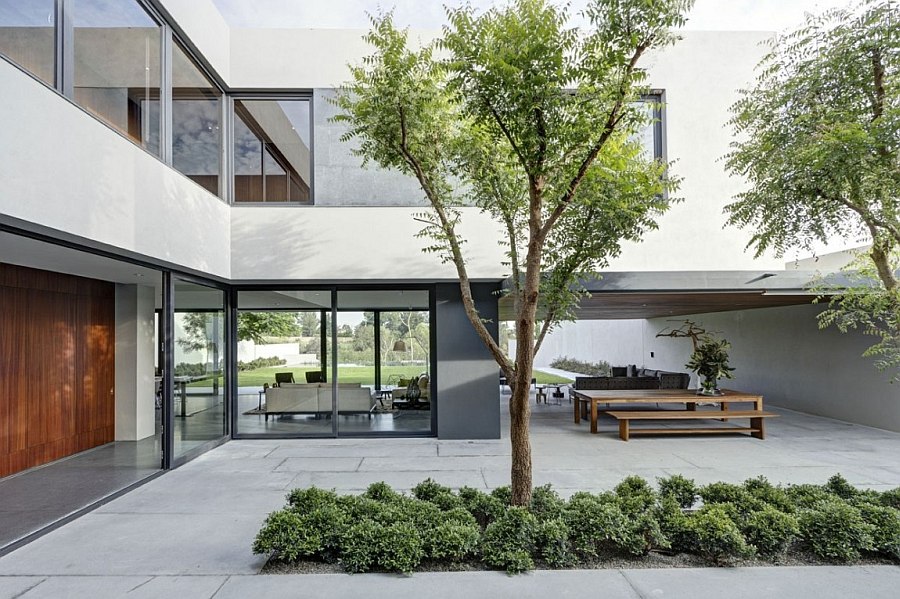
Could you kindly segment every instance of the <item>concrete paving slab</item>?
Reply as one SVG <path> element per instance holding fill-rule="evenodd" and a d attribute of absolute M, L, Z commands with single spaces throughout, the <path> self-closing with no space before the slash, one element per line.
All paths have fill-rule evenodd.
<path fill-rule="evenodd" d="M 529 599 L 602 597 L 612 599 L 641 599 L 618 570 L 575 570 L 571 571 L 539 571 L 513 577 L 499 572 L 441 573 L 416 573 L 409 577 L 373 574 L 355 575 L 311 575 L 261 576 L 257 577 L 233 576 L 223 586 L 215 599 L 243 599 L 247 597 L 290 598 L 301 596 L 311 599 L 355 598 L 363 596 L 369 599 L 387 599 L 420 598 L 436 599 L 496 597 L 514 597 L 518 599 Z"/>
<path fill-rule="evenodd" d="M 191 515 L 206 514 L 265 513 L 281 507 L 293 477 L 288 477 L 283 483 L 274 488 L 267 485 L 254 486 L 251 481 L 240 479 L 223 489 L 218 486 L 192 485 L 174 489 L 159 487 L 128 494 L 119 501 L 108 504 L 95 511 L 99 514 L 158 514 L 165 515 L 184 514 Z"/>
<path fill-rule="evenodd" d="M 376 444 L 361 449 L 358 445 L 352 446 L 308 446 L 291 444 L 282 446 L 272 451 L 268 458 L 308 457 L 320 458 L 357 457 L 363 454 L 369 457 L 389 457 L 404 456 L 437 457 L 437 447 L 433 444 L 426 445 Z"/>
<path fill-rule="evenodd" d="M 389 472 L 393 471 L 410 472 L 428 472 L 449 470 L 470 471 L 482 468 L 510 468 L 510 456 L 456 456 L 428 459 L 403 456 L 391 458 L 365 457 L 360 466 L 359 471 L 364 472 Z"/>
<path fill-rule="evenodd" d="M 12 599 L 21 597 L 23 593 L 45 581 L 47 577 L 34 577 L 22 576 L 8 577 L 0 576 L 0 599 Z"/>
<path fill-rule="evenodd" d="M 408 490 L 429 477 L 439 483 L 454 489 L 466 486 L 482 489 L 486 488 L 485 482 L 480 471 L 460 471 L 442 470 L 427 472 L 420 471 L 410 472 L 394 472 L 382 471 L 343 473 L 313 473 L 311 479 L 312 484 L 319 487 L 329 489 L 333 488 L 339 491 L 352 492 L 364 491 L 371 483 L 383 481 L 398 490 Z"/>
<path fill-rule="evenodd" d="M 64 597 L 68 599 L 95 599 L 99 597 L 147 597 L 148 595 L 139 593 L 132 596 L 133 591 L 140 591 L 142 586 L 150 582 L 151 578 L 146 576 L 88 577 L 69 577 L 51 577 L 21 595 L 22 599 L 58 599 Z"/>
<path fill-rule="evenodd" d="M 842 599 L 861 597 L 868 599 L 896 599 L 900 585 L 900 568 L 889 566 L 877 567 L 790 567 L 768 568 L 728 568 L 623 570 L 624 575 L 643 598 L 678 599 L 757 599 L 761 597 L 782 597 L 794 599 Z"/>
<path fill-rule="evenodd" d="M 278 471 L 295 472 L 353 472 L 359 470 L 361 464 L 364 458 L 360 456 L 358 457 L 342 457 L 324 458 L 320 457 L 314 458 L 284 458 L 275 470 Z"/>
<path fill-rule="evenodd" d="M 247 514 L 167 514 L 107 514 L 91 513 L 7 555 L 0 558 L 0 575 L 82 575 L 105 576 L 147 575 L 214 575 L 235 573 L 256 574 L 266 560 L 251 553 L 251 543 L 267 514 L 264 509 Z"/>
<path fill-rule="evenodd" d="M 505 456 L 511 454 L 511 447 L 508 441 L 504 440 L 487 442 L 455 441 L 448 441 L 438 442 L 437 447 L 439 457 L 466 456 L 470 456 L 474 455 L 483 456 Z"/>
<path fill-rule="evenodd" d="M 166 598 L 189 599 L 205 599 L 214 597 L 229 577 L 223 576 L 155 576 L 144 584 L 128 593 L 128 599 L 151 599 Z M 93 597 L 103 596 L 99 594 Z"/>

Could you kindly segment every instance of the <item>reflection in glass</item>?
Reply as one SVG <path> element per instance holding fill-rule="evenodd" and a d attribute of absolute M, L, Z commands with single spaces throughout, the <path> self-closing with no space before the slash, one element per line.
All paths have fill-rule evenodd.
<path fill-rule="evenodd" d="M 173 45 L 173 101 L 172 111 L 173 133 L 173 166 L 213 194 L 219 195 L 219 178 L 221 170 L 221 129 L 220 100 L 222 93 L 193 62 L 177 43 Z"/>
<path fill-rule="evenodd" d="M 659 103 L 662 99 L 658 96 L 649 96 L 646 100 L 642 101 L 637 104 L 637 108 L 644 114 L 645 121 L 642 127 L 636 132 L 634 136 L 641 146 L 643 157 L 649 159 L 662 159 L 662 145 L 660 137 L 662 132 L 662 124 L 660 120 Z"/>
<path fill-rule="evenodd" d="M 159 105 L 161 74 L 160 52 L 162 28 L 133 0 L 115 2 L 112 7 L 109 0 L 73 0 L 72 7 L 74 30 L 74 96 L 77 103 L 155 155 L 160 154 L 160 116 Z"/>
<path fill-rule="evenodd" d="M 234 188 L 235 202 L 310 202 L 309 100 L 236 100 L 234 104 Z"/>
<path fill-rule="evenodd" d="M 398 433 L 426 433 L 432 430 L 431 409 L 432 403 L 429 292 L 424 290 L 338 291 L 337 335 L 338 359 L 338 434 L 387 432 Z M 361 418 L 362 397 L 352 397 L 355 392 L 345 390 L 344 385 L 360 385 L 372 389 L 372 405 L 370 418 Z"/>
<path fill-rule="evenodd" d="M 0 53 L 52 87 L 55 80 L 55 0 L 0 0 Z"/>
<path fill-rule="evenodd" d="M 175 420 L 174 455 L 178 456 L 208 441 L 220 438 L 225 434 L 225 393 L 224 368 L 225 352 L 224 291 L 180 281 L 175 283 L 175 307 L 174 330 L 175 337 L 174 408 Z"/>
<path fill-rule="evenodd" d="M 333 435 L 332 407 L 333 403 L 330 369 L 331 292 L 327 290 L 287 291 L 240 291 L 238 298 L 238 410 L 236 430 L 238 434 L 305 435 Z"/>

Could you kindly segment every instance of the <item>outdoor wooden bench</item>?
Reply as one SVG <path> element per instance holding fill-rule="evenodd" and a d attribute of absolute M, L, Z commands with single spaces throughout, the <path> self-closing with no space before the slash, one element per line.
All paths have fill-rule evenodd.
<path fill-rule="evenodd" d="M 631 435 L 707 434 L 742 433 L 748 433 L 754 438 L 765 439 L 764 418 L 777 417 L 777 414 L 760 410 L 748 410 L 744 411 L 732 410 L 727 410 L 727 420 L 750 418 L 750 427 L 738 427 L 730 426 L 701 428 L 697 427 L 665 428 L 644 428 L 630 429 L 629 424 L 631 420 L 665 420 L 670 421 L 693 420 L 723 420 L 723 412 L 716 410 L 692 411 L 666 410 L 662 411 L 610 411 L 604 412 L 619 421 L 619 436 L 624 441 L 628 441 Z"/>
<path fill-rule="evenodd" d="M 591 433 L 596 434 L 599 409 L 598 404 L 604 404 L 608 407 L 626 404 L 681 404 L 693 413 L 697 408 L 697 403 L 709 402 L 721 404 L 717 419 L 727 420 L 732 412 L 728 407 L 733 403 L 751 403 L 753 411 L 763 411 L 763 397 L 760 395 L 724 389 L 723 395 L 707 397 L 697 395 L 695 390 L 689 389 L 606 390 L 573 390 L 571 392 L 574 399 L 574 421 L 577 425 L 582 418 L 590 417 Z M 703 418 L 712 418 L 710 415 Z"/>

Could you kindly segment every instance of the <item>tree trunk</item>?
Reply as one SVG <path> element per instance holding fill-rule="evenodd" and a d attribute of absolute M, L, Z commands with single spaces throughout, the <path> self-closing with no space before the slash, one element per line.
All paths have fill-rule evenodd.
<path fill-rule="evenodd" d="M 879 277 L 887 290 L 892 290 L 898 286 L 898 282 L 891 267 L 888 252 L 880 245 L 877 242 L 873 244 L 870 255 L 873 262 L 876 267 Z"/>
<path fill-rule="evenodd" d="M 526 506 L 530 504 L 532 493 L 532 459 L 529 428 L 530 412 L 530 379 L 523 384 L 518 369 L 515 380 L 511 382 L 511 396 L 509 402 L 509 407 L 511 419 L 510 430 L 511 452 L 511 503 L 515 505 Z"/>

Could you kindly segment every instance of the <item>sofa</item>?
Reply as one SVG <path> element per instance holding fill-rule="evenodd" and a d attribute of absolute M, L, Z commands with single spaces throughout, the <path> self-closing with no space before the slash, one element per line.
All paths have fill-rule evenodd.
<path fill-rule="evenodd" d="M 655 389 L 687 389 L 690 382 L 690 375 L 686 373 L 668 372 L 641 368 L 634 371 L 637 376 L 583 377 L 576 377 L 573 387 L 576 390 L 632 390 Z"/>
<path fill-rule="evenodd" d="M 265 390 L 266 398 L 264 412 L 267 421 L 269 415 L 301 414 L 322 415 L 332 413 L 332 385 L 325 383 L 283 383 L 276 387 L 271 387 Z M 338 394 L 338 413 L 342 415 L 371 413 L 374 403 L 370 389 L 357 383 L 338 383 L 337 388 Z"/>

